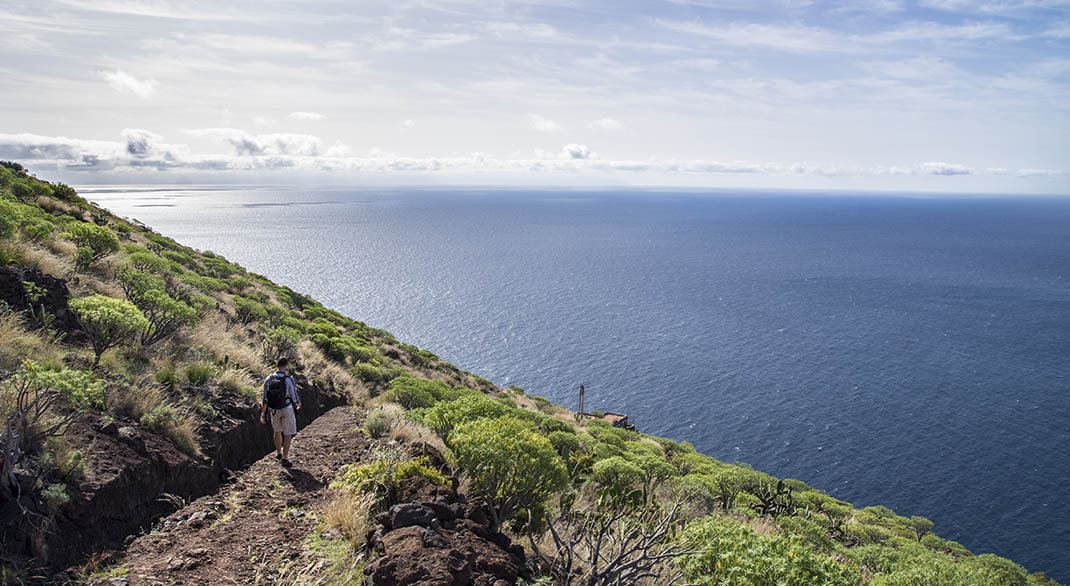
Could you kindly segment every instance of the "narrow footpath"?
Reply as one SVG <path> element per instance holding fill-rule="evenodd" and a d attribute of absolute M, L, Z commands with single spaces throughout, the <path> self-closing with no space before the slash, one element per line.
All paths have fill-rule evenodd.
<path fill-rule="evenodd" d="M 303 555 L 303 544 L 316 530 L 319 514 L 328 499 L 328 485 L 342 466 L 360 460 L 369 448 L 369 443 L 358 428 L 358 418 L 353 407 L 338 407 L 316 419 L 295 437 L 290 455 L 291 467 L 283 467 L 272 453 L 254 464 L 216 494 L 200 498 L 159 522 L 155 530 L 134 540 L 111 563 L 112 575 L 91 583 L 119 586 L 155 585 L 264 584 L 276 582 L 279 570 Z"/>

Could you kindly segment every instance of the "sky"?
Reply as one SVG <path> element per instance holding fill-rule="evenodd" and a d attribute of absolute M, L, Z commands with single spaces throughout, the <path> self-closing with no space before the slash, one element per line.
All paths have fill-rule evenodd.
<path fill-rule="evenodd" d="M 1070 0 L 722 0 L 332 1 L 3 0 L 0 8 L 0 159 L 18 160 L 40 176 L 79 185 L 102 183 L 242 183 L 606 185 L 902 190 L 945 192 L 1070 193 Z"/>

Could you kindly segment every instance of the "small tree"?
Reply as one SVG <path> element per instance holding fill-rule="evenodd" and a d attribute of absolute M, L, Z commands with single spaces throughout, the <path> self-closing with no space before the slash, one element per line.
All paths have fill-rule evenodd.
<path fill-rule="evenodd" d="M 267 311 L 262 304 L 257 301 L 238 296 L 233 296 L 233 303 L 235 310 L 235 317 L 234 321 L 242 325 L 247 325 L 255 321 L 265 322 L 269 319 Z"/>
<path fill-rule="evenodd" d="M 121 267 L 115 277 L 128 300 L 136 303 L 137 299 L 152 289 L 164 289 L 165 285 L 163 280 L 147 272 L 127 267 Z"/>
<path fill-rule="evenodd" d="M 72 311 L 77 315 L 86 334 L 92 344 L 95 354 L 94 367 L 98 365 L 103 352 L 134 336 L 139 335 L 149 327 L 149 322 L 138 308 L 132 303 L 97 294 L 74 299 L 68 303 Z"/>
<path fill-rule="evenodd" d="M 14 468 L 28 446 L 38 445 L 46 438 L 63 434 L 77 413 L 88 408 L 99 408 L 103 406 L 103 384 L 85 373 L 66 369 L 60 372 L 44 371 L 31 361 L 25 361 L 11 378 L 0 387 L 0 394 L 2 398 L 3 428 L 0 434 L 0 494 L 14 488 L 17 496 L 19 485 L 14 476 Z M 64 397 L 68 399 L 72 409 L 62 414 L 53 413 L 52 406 Z"/>
<path fill-rule="evenodd" d="M 521 510 L 536 508 L 567 484 L 567 471 L 555 449 L 547 439 L 531 429 L 530 425 L 513 418 L 482 418 L 459 425 L 449 436 L 449 442 L 459 465 L 471 479 L 473 492 L 484 500 L 490 512 L 492 533 L 497 532 L 503 524 Z"/>
<path fill-rule="evenodd" d="M 597 462 L 591 467 L 590 478 L 599 488 L 601 493 L 614 501 L 623 501 L 639 496 L 637 488 L 644 479 L 644 474 L 641 468 L 621 456 L 614 456 Z"/>
<path fill-rule="evenodd" d="M 148 322 L 148 327 L 141 332 L 140 341 L 144 346 L 150 346 L 168 337 L 185 325 L 193 324 L 197 319 L 197 312 L 187 304 L 172 298 L 163 291 L 158 289 L 150 289 L 135 299 L 135 303 L 142 311 Z"/>
<path fill-rule="evenodd" d="M 614 586 L 622 584 L 633 584 L 645 579 L 658 584 L 676 582 L 681 572 L 673 572 L 670 560 L 695 553 L 675 539 L 682 525 L 678 501 L 667 507 L 649 506 L 636 509 L 607 507 L 603 504 L 563 511 L 557 518 L 546 516 L 546 525 L 554 547 L 548 552 L 536 542 L 533 534 L 529 530 L 529 543 L 555 586 Z"/>
<path fill-rule="evenodd" d="M 120 244 L 117 236 L 108 228 L 85 222 L 76 222 L 67 226 L 67 237 L 79 247 L 89 248 L 92 252 L 92 262 L 96 262 L 119 250 Z"/>

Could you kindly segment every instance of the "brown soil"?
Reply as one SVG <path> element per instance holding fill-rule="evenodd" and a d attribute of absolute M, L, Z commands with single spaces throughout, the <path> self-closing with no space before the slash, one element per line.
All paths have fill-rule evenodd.
<path fill-rule="evenodd" d="M 274 565 L 300 553 L 302 541 L 316 529 L 316 511 L 322 510 L 328 495 L 328 485 L 342 466 L 361 459 L 369 444 L 357 427 L 358 417 L 352 408 L 339 407 L 327 412 L 296 435 L 290 455 L 291 466 L 285 467 L 271 454 L 250 466 L 238 479 L 215 494 L 197 500 L 158 523 L 156 530 L 133 541 L 112 563 L 127 570 L 124 576 L 96 582 L 103 584 L 157 585 L 251 584 L 269 582 Z"/>

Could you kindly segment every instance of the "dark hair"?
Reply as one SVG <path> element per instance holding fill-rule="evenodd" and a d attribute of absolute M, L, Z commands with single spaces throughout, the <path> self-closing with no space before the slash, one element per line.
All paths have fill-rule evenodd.
<path fill-rule="evenodd" d="M 278 358 L 277 363 L 277 367 L 280 368 L 284 368 L 288 366 L 288 359 L 284 356 Z"/>

